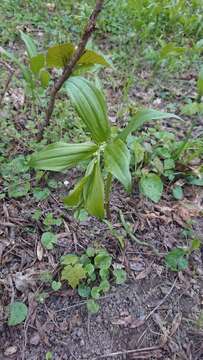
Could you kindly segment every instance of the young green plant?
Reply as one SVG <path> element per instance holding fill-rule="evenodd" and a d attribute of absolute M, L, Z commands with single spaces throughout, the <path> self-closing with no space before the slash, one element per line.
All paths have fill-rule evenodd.
<path fill-rule="evenodd" d="M 114 127 L 113 132 L 108 118 L 106 102 L 102 91 L 89 81 L 81 77 L 73 76 L 66 83 L 66 90 L 73 105 L 79 116 L 84 127 L 85 132 L 90 139 L 88 142 L 76 144 L 68 144 L 61 142 L 49 145 L 39 152 L 32 155 L 29 162 L 30 166 L 36 169 L 55 171 L 63 171 L 74 167 L 85 162 L 86 166 L 86 171 L 84 175 L 75 186 L 73 190 L 64 199 L 64 204 L 68 207 L 86 209 L 89 214 L 98 218 L 102 219 L 110 214 L 109 210 L 112 179 L 115 178 L 123 185 L 126 191 L 130 192 L 132 186 L 130 168 L 130 163 L 131 155 L 127 145 L 127 138 L 130 133 L 136 131 L 148 121 L 176 117 L 175 115 L 150 109 L 145 109 L 137 112 L 130 120 L 126 127 L 122 130 Z"/>

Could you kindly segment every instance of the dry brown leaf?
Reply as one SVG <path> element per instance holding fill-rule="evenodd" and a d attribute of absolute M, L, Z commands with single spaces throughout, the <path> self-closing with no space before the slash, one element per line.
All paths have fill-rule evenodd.
<path fill-rule="evenodd" d="M 44 252 L 41 242 L 38 242 L 37 245 L 37 250 L 36 248 L 37 256 L 37 257 L 40 262 L 43 258 L 43 254 Z"/>
<path fill-rule="evenodd" d="M 134 318 L 130 315 L 128 316 L 127 316 L 123 318 L 119 319 L 116 321 L 112 321 L 112 324 L 114 325 L 125 326 L 123 327 L 137 328 L 143 325 L 145 321 L 144 319 L 138 319 Z"/>

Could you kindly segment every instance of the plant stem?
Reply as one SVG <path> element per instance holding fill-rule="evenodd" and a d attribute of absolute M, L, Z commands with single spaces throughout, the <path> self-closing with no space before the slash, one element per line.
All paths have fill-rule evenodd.
<path fill-rule="evenodd" d="M 95 8 L 90 16 L 87 24 L 85 28 L 82 36 L 76 50 L 65 67 L 63 72 L 61 76 L 54 84 L 50 92 L 50 99 L 46 113 L 45 120 L 43 124 L 41 124 L 38 135 L 37 137 L 38 141 L 42 140 L 45 128 L 49 125 L 50 121 L 54 108 L 56 97 L 58 92 L 61 88 L 66 80 L 69 78 L 72 73 L 75 66 L 85 50 L 86 45 L 91 35 L 96 29 L 96 20 L 100 12 L 101 12 L 104 0 L 96 0 Z"/>
<path fill-rule="evenodd" d="M 112 186 L 112 174 L 110 173 L 108 173 L 105 184 L 105 203 L 106 215 L 108 220 L 111 220 L 110 203 L 110 198 Z"/>
<path fill-rule="evenodd" d="M 129 235 L 131 239 L 137 243 L 139 245 L 151 248 L 155 255 L 160 257 L 162 256 L 156 248 L 151 244 L 140 240 L 136 238 L 134 234 L 132 232 L 129 225 L 128 224 L 125 220 L 122 212 L 121 211 L 119 212 L 122 225 L 123 226 L 125 230 L 127 235 Z"/>

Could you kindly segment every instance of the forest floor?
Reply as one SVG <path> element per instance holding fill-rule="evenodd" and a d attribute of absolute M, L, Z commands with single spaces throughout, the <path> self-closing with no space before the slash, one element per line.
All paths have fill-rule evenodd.
<path fill-rule="evenodd" d="M 203 192 L 201 187 L 185 186 L 183 200 L 175 200 L 167 186 L 159 203 L 155 204 L 140 195 L 135 182 L 132 194 L 126 194 L 120 185 L 115 181 L 111 198 L 112 223 L 114 228 L 123 235 L 125 246 L 123 251 L 106 224 L 90 217 L 78 222 L 74 217 L 72 211 L 65 210 L 61 198 L 70 189 L 77 179 L 78 171 L 74 170 L 60 176 L 51 174 L 49 178 L 61 184 L 59 189 L 51 188 L 48 197 L 38 202 L 30 193 L 21 198 L 3 198 L 0 203 L 0 360 L 40 360 L 49 359 L 47 352 L 54 360 L 141 359 L 182 360 L 203 360 L 203 330 L 197 323 L 203 308 L 203 253 L 199 250 L 190 255 L 188 268 L 183 272 L 171 272 L 164 263 L 164 256 L 171 248 L 186 246 L 189 240 L 183 230 L 191 229 L 197 238 L 202 239 L 203 229 Z M 111 254 L 116 262 L 124 264 L 128 277 L 127 281 L 124 285 L 112 287 L 110 292 L 99 300 L 101 308 L 97 315 L 88 315 L 85 304 L 77 294 L 65 284 L 59 291 L 55 292 L 39 278 L 42 272 L 51 272 L 57 280 L 59 273 L 59 259 L 62 254 L 73 253 L 81 254 L 88 246 L 103 245 Z M 166 80 L 161 75 L 155 78 L 149 68 L 142 66 L 133 76 L 131 72 L 131 86 L 128 92 L 130 102 L 149 107 L 165 110 L 173 105 L 178 111 L 187 96 L 193 98 L 195 86 L 195 76 L 192 70 L 169 76 Z M 10 117 L 19 134 L 26 129 L 26 111 L 22 113 L 21 96 L 24 96 L 24 88 L 14 81 L 5 97 L 6 105 L 0 112 L 0 118 Z M 106 87 L 110 118 L 113 123 L 124 99 L 122 79 L 110 69 L 101 74 Z M 26 323 L 10 328 L 5 321 L 5 309 L 13 298 L 20 299 L 26 302 L 29 308 L 29 312 Z M 51 252 L 41 247 L 41 235 L 44 229 L 43 220 L 47 213 L 52 213 L 54 217 L 62 219 L 61 225 L 53 227 L 57 232 L 57 244 Z M 133 233 L 137 238 L 154 246 L 160 255 L 156 256 L 149 247 L 142 246 L 124 233 L 119 214 L 120 209 L 127 221 L 131 223 Z M 170 130 L 182 137 L 190 124 L 190 118 L 186 118 L 185 122 L 181 125 L 177 122 L 162 121 L 163 129 Z M 27 153 L 25 139 L 12 139 L 9 150 L 9 157 Z M 202 131 L 203 122 L 200 117 L 194 130 L 194 135 Z M 41 210 L 41 218 L 37 221 L 32 218 L 37 208 Z M 47 180 L 42 178 L 39 185 L 43 189 L 47 187 Z M 0 177 L 0 192 L 4 192 L 5 183 Z M 36 178 L 31 183 L 36 187 Z M 106 44 L 101 42 L 104 51 Z M 112 86 L 108 81 L 111 76 Z"/>

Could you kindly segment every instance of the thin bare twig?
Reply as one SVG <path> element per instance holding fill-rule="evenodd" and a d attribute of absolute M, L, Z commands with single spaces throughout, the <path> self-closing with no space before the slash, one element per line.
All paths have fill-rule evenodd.
<path fill-rule="evenodd" d="M 157 305 L 146 317 L 144 320 L 147 321 L 154 313 L 166 300 L 171 293 L 173 289 L 174 288 L 177 281 L 177 279 L 176 277 L 171 287 L 168 292 L 165 296 Z"/>
<path fill-rule="evenodd" d="M 91 360 L 94 360 L 101 359 L 105 358 L 117 356 L 121 355 L 134 354 L 134 355 L 139 354 L 139 359 L 141 359 L 144 357 L 140 357 L 146 355 L 146 353 L 150 352 L 154 352 L 155 351 L 160 350 L 161 346 L 159 345 L 157 346 L 156 346 L 144 348 L 137 349 L 131 350 L 120 351 L 107 354 L 101 355 Z"/>
<path fill-rule="evenodd" d="M 50 99 L 46 113 L 45 119 L 44 123 L 40 125 L 39 133 L 37 137 L 38 141 L 42 140 L 43 136 L 44 129 L 49 125 L 50 121 L 54 108 L 56 98 L 59 91 L 63 85 L 66 80 L 70 77 L 76 64 L 84 52 L 87 43 L 91 35 L 94 31 L 96 27 L 96 20 L 98 16 L 102 9 L 103 3 L 104 5 L 104 0 L 96 0 L 95 8 L 90 16 L 87 24 L 84 30 L 83 34 L 76 50 L 72 56 L 70 60 L 66 66 L 61 76 L 54 84 L 50 92 Z"/>
<path fill-rule="evenodd" d="M 0 108 L 2 105 L 2 103 L 6 93 L 8 89 L 13 76 L 15 72 L 15 71 L 10 65 L 3 61 L 0 61 L 1 64 L 9 71 L 9 75 L 6 81 L 4 88 L 0 97 Z"/>

